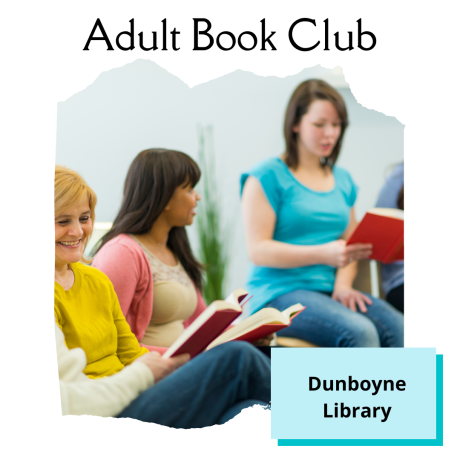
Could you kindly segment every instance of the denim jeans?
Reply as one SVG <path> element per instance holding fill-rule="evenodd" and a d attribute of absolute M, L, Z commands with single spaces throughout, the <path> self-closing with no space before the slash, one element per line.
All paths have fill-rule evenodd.
<path fill-rule="evenodd" d="M 123 418 L 131 418 L 177 428 L 198 428 L 225 423 L 247 407 L 257 404 L 268 405 L 270 401 L 271 382 L 270 377 L 270 360 L 253 346 L 245 342 L 230 342 L 218 346 L 198 356 L 144 392 L 116 417 Z"/>
<path fill-rule="evenodd" d="M 335 301 L 328 294 L 304 290 L 297 290 L 281 296 L 265 306 L 272 307 L 281 311 L 296 303 L 300 303 L 307 307 L 293 320 L 292 325 L 278 332 L 278 336 L 293 337 L 311 342 L 322 347 L 404 347 L 404 316 L 384 300 L 373 297 L 367 294 L 372 301 L 372 305 L 367 305 L 368 312 L 364 313 L 352 311 L 339 302 Z"/>

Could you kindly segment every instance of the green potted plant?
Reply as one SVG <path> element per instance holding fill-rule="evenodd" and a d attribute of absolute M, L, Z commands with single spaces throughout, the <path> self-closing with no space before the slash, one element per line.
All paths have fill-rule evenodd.
<path fill-rule="evenodd" d="M 223 229 L 220 202 L 220 196 L 216 182 L 215 159 L 213 144 L 213 130 L 211 126 L 203 127 L 199 126 L 198 130 L 199 140 L 199 150 L 198 154 L 200 167 L 202 171 L 202 175 L 198 189 L 201 196 L 201 201 L 197 217 L 199 249 L 199 257 L 205 268 L 205 281 L 203 295 L 208 304 L 215 300 L 224 299 L 224 284 L 229 262 L 228 231 Z"/>

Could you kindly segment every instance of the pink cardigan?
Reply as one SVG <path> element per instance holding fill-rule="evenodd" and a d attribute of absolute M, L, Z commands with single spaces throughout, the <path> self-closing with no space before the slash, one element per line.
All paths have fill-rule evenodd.
<path fill-rule="evenodd" d="M 153 278 L 151 268 L 145 253 L 137 242 L 127 234 L 121 234 L 111 240 L 100 249 L 93 261 L 92 265 L 106 274 L 112 282 L 123 313 L 135 336 L 140 341 L 143 337 L 152 315 L 153 305 Z M 188 327 L 206 308 L 205 301 L 197 288 L 197 306 L 191 317 L 184 322 L 184 328 Z M 157 351 L 163 354 L 167 349 L 140 344 L 146 348 Z"/>

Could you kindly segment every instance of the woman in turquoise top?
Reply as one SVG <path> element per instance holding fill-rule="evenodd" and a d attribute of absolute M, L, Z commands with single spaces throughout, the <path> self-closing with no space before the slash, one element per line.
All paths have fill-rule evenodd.
<path fill-rule="evenodd" d="M 369 257 L 373 247 L 368 244 L 346 245 L 345 241 L 351 234 L 357 224 L 353 207 L 356 199 L 357 188 L 348 172 L 335 165 L 348 122 L 346 107 L 341 95 L 323 80 L 308 80 L 299 85 L 292 95 L 286 111 L 284 131 L 287 150 L 281 158 L 273 158 L 260 163 L 241 177 L 243 211 L 247 243 L 251 264 L 248 276 L 248 289 L 254 296 L 251 302 L 252 313 L 267 305 L 282 310 L 298 302 L 308 307 L 294 320 L 292 325 L 277 334 L 303 339 L 324 347 L 403 347 L 403 315 L 386 302 L 353 289 L 352 284 L 357 272 L 357 260 Z"/>

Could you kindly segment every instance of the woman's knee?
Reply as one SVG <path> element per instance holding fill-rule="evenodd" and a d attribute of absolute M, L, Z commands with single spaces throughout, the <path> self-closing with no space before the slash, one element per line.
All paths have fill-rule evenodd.
<path fill-rule="evenodd" d="M 378 332 L 374 324 L 368 320 L 363 321 L 359 320 L 350 325 L 345 333 L 343 333 L 339 340 L 338 346 L 343 347 L 358 347 L 373 348 L 381 346 Z"/>
<path fill-rule="evenodd" d="M 367 314 L 372 318 L 373 322 L 378 325 L 382 344 L 383 347 L 404 347 L 404 315 L 395 308 L 385 301 L 381 299 L 373 299 L 373 303 Z"/>

